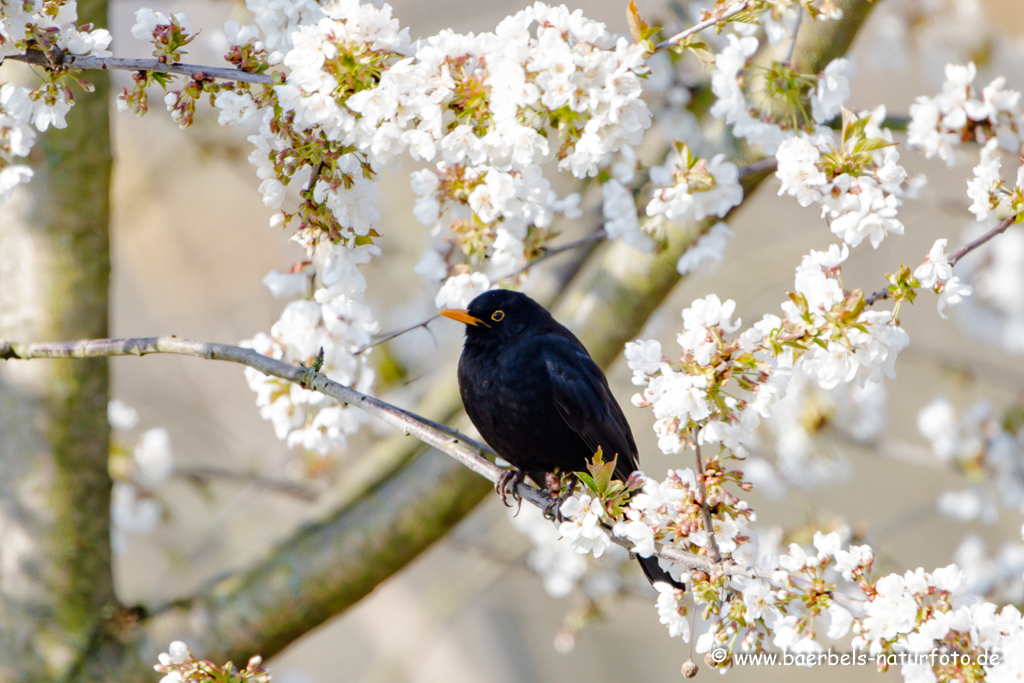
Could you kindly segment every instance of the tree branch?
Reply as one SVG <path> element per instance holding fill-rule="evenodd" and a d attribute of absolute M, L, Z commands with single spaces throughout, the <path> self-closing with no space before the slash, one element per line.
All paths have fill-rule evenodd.
<path fill-rule="evenodd" d="M 306 502 L 314 503 L 319 496 L 318 492 L 295 483 L 212 466 L 193 466 L 189 467 L 175 467 L 173 475 L 199 483 L 209 479 L 222 479 L 246 485 L 252 485 L 293 497 Z"/>
<path fill-rule="evenodd" d="M 104 70 L 147 71 L 176 74 L 193 77 L 200 75 L 211 78 L 269 85 L 274 84 L 274 78 L 270 75 L 253 73 L 227 67 L 216 67 L 178 63 L 168 64 L 155 59 L 136 59 L 74 55 L 69 53 L 63 53 L 58 66 L 65 69 Z M 24 54 L 10 55 L 5 58 L 53 70 L 56 65 L 46 53 L 40 50 L 31 50 Z"/>
<path fill-rule="evenodd" d="M 552 257 L 593 243 L 602 241 L 608 237 L 606 230 L 602 227 L 579 239 L 571 242 L 554 247 L 542 247 L 539 255 L 531 261 L 520 268 L 509 273 L 495 278 L 497 280 L 514 277 L 526 272 L 540 263 Z"/>
<path fill-rule="evenodd" d="M 690 36 L 695 34 L 720 22 L 723 22 L 747 9 L 750 0 L 741 0 L 734 5 L 717 13 L 712 11 L 708 18 L 674 35 L 668 39 L 658 44 L 654 47 L 654 52 L 673 47 Z"/>
<path fill-rule="evenodd" d="M 978 238 L 969 243 L 962 245 L 959 250 L 952 255 L 949 259 L 950 266 L 955 266 L 964 256 L 978 248 L 1006 230 L 1017 221 L 1022 213 L 1018 212 L 1009 217 L 1000 223 L 995 227 Z"/>
<path fill-rule="evenodd" d="M 998 235 L 1004 232 L 1012 225 L 1016 222 L 1023 212 L 1018 212 L 1007 218 L 996 226 L 981 236 L 974 240 L 961 246 L 948 260 L 950 266 L 953 267 L 965 256 L 983 245 Z M 865 298 L 866 305 L 870 305 L 889 298 L 889 292 L 887 288 L 875 292 Z"/>
<path fill-rule="evenodd" d="M 699 504 L 701 509 L 703 522 L 708 540 L 708 549 L 711 560 L 715 563 L 720 563 L 721 557 L 714 531 L 710 510 L 707 499 L 707 492 L 705 481 L 706 472 L 700 450 L 700 445 L 695 438 L 693 445 L 697 467 L 696 480 L 701 499 Z"/>
<path fill-rule="evenodd" d="M 457 431 L 333 381 L 310 368 L 292 365 L 262 355 L 251 349 L 231 345 L 195 341 L 171 337 L 146 338 L 106 339 L 65 342 L 17 343 L 0 340 L 0 360 L 59 359 L 166 354 L 182 355 L 237 363 L 332 397 L 347 405 L 353 405 L 446 454 L 471 471 L 496 484 L 504 470 L 481 456 L 490 450 Z M 705 521 L 712 549 L 711 558 L 684 552 L 668 544 L 656 546 L 656 555 L 691 570 L 770 579 L 771 573 L 755 568 L 738 566 L 730 560 L 722 561 L 715 545 L 702 479 L 698 479 L 705 505 Z M 516 493 L 542 511 L 554 501 L 544 490 L 519 482 Z M 628 549 L 632 545 L 625 539 L 611 536 L 612 541 Z M 794 579 L 796 586 L 809 589 L 812 583 L 801 584 L 799 579 Z M 180 602 L 168 607 L 182 606 Z"/>
<path fill-rule="evenodd" d="M 496 483 L 503 469 L 483 459 L 482 454 L 491 450 L 472 439 L 444 425 L 436 423 L 336 382 L 313 370 L 267 357 L 251 349 L 225 344 L 194 341 L 172 337 L 109 339 L 21 344 L 0 340 L 0 360 L 44 358 L 84 358 L 126 356 L 143 356 L 156 353 L 191 356 L 205 359 L 227 361 L 251 367 L 265 374 L 299 384 L 305 388 L 327 395 L 346 405 L 356 405 L 369 414 L 437 449 L 447 453 L 475 472 Z"/>

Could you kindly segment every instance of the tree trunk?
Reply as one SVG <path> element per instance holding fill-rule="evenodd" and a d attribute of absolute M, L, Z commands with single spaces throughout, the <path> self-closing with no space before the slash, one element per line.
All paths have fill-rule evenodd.
<path fill-rule="evenodd" d="M 110 366 L 105 358 L 76 362 L 7 362 L 0 366 L 0 593 L 0 681 L 57 680 L 74 677 L 76 669 L 103 636 L 114 605 L 110 542 L 109 430 L 106 418 Z M 17 188 L 14 199 L 0 207 L 0 338 L 31 339 L 75 339 L 107 336 L 108 324 L 110 176 L 109 81 L 104 72 L 86 78 L 97 86 L 95 94 L 78 93 L 78 102 L 68 115 L 68 128 L 41 134 L 30 162 L 36 174 L 31 183 Z M 80 21 L 105 24 L 106 4 L 103 0 L 86 0 L 78 4 Z"/>

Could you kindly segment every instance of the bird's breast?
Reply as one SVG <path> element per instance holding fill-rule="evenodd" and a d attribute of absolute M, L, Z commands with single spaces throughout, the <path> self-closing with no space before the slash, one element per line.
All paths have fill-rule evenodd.
<path fill-rule="evenodd" d="M 556 411 L 546 370 L 539 355 L 468 353 L 464 351 L 459 367 L 460 392 L 467 412 L 482 437 L 499 455 L 521 469 L 542 469 L 535 460 L 539 454 L 547 450 L 543 444 L 550 442 L 554 431 L 565 428 Z"/>

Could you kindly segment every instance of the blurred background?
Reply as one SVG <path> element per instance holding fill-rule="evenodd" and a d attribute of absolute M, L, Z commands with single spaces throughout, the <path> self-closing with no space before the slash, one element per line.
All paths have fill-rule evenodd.
<path fill-rule="evenodd" d="M 496 496 L 487 500 L 453 533 L 355 607 L 297 642 L 269 663 L 275 682 L 477 681 L 676 680 L 690 648 L 659 624 L 651 590 L 637 573 L 625 596 L 571 639 L 560 636 L 566 616 L 584 604 L 579 594 L 553 599 L 525 563 L 529 542 L 514 530 Z M 167 335 L 235 344 L 271 327 L 284 307 L 259 282 L 270 270 L 285 271 L 303 256 L 285 232 L 267 227 L 271 212 L 261 204 L 243 130 L 222 128 L 208 109 L 190 131 L 180 132 L 154 97 L 151 114 L 141 119 L 123 113 L 113 118 L 116 144 L 113 336 Z M 315 465 L 296 459 L 260 417 L 239 367 L 171 356 L 113 359 L 114 396 L 139 412 L 138 427 L 117 435 L 128 447 L 143 430 L 166 427 L 179 475 L 158 492 L 161 522 L 145 533 L 121 532 L 117 562 L 119 595 L 124 602 L 158 603 L 188 593 L 214 577 L 253 562 L 299 525 L 330 510 L 347 462 L 390 431 L 373 422 L 354 440 L 348 453 L 313 477 Z M 912 342 L 897 363 L 898 380 L 887 383 L 886 443 L 899 445 L 885 452 L 833 437 L 847 474 L 821 487 L 774 499 L 755 489 L 747 498 L 758 513 L 759 528 L 790 527 L 840 516 L 869 536 L 882 567 L 897 570 L 948 565 L 966 533 L 977 534 L 990 550 L 1019 535 L 1020 520 L 989 524 L 955 522 L 936 513 L 936 496 L 964 484 L 963 476 L 927 462 L 931 454 L 916 428 L 917 413 L 934 395 L 943 394 L 964 408 L 983 398 L 998 406 L 1021 397 L 1024 381 L 1019 360 L 936 315 L 934 296 L 926 292 L 900 315 Z M 1023 89 L 1024 61 L 999 61 L 995 44 L 978 39 L 983 22 L 998 25 L 1005 45 L 1022 47 L 1024 11 L 1016 0 L 962 2 L 887 0 L 876 10 L 853 47 L 858 70 L 849 107 L 858 110 L 885 103 L 890 114 L 905 115 L 914 97 L 939 91 L 945 61 L 978 60 L 982 86 L 996 74 L 1007 75 L 1009 88 Z M 673 346 L 681 309 L 711 292 L 737 301 L 737 313 L 747 324 L 778 310 L 803 254 L 835 242 L 823 222 L 788 197 L 777 197 L 778 181 L 770 178 L 728 221 L 735 234 L 718 269 L 686 277 L 640 336 Z M 879 274 L 920 263 L 936 238 L 948 237 L 953 251 L 972 220 L 964 187 L 970 167 L 949 169 L 901 147 L 901 161 L 911 173 L 928 173 L 923 197 L 901 209 L 907 235 L 888 238 L 877 251 L 862 245 L 843 268 L 843 284 L 873 292 L 885 286 Z M 430 235 L 411 215 L 410 166 L 382 176 L 378 198 L 382 255 L 366 268 L 369 300 L 386 331 L 421 321 L 433 313 L 435 288 L 411 273 Z M 383 397 L 406 408 L 434 377 L 454 375 L 462 327 L 440 319 L 374 352 L 409 370 Z M 486 31 L 527 3 L 397 0 L 393 12 L 415 39 L 449 28 L 459 32 Z M 203 27 L 187 61 L 218 64 L 224 20 L 250 21 L 240 3 L 186 2 L 143 3 L 158 11 L 186 13 L 193 28 Z M 631 422 L 645 471 L 659 477 L 667 468 L 693 466 L 662 455 L 652 434 L 652 414 L 630 407 L 630 373 L 620 359 L 609 376 Z M 954 26 L 938 25 L 918 39 L 895 32 L 893 14 L 948 5 L 962 13 Z M 146 57 L 145 47 L 129 36 L 138 2 L 118 1 L 110 7 L 115 56 Z M 825 670 L 737 668 L 728 674 L 735 681 L 818 680 Z M 627 34 L 625 2 L 593 1 L 575 4 L 616 32 Z M 584 194 L 584 217 L 565 228 L 565 242 L 600 222 L 600 191 Z M 646 0 L 639 10 L 671 27 L 679 25 L 662 3 Z M 873 666 L 828 669 L 834 680 L 860 680 Z M 540 292 L 554 280 L 542 268 L 528 285 Z M 297 487 L 312 498 L 258 481 L 256 477 Z M 562 194 L 578 189 L 570 177 L 557 186 Z M 210 467 L 234 472 L 237 479 L 209 475 Z M 118 90 L 129 77 L 115 74 Z M 544 266 L 557 269 L 561 255 Z"/>

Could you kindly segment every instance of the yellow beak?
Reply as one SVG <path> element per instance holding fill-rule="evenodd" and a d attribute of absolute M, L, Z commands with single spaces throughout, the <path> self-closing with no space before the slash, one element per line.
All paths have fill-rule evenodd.
<path fill-rule="evenodd" d="M 467 310 L 461 309 L 446 309 L 440 311 L 440 316 L 441 315 L 465 324 L 474 326 L 481 324 L 488 326 L 481 320 L 469 314 Z"/>

